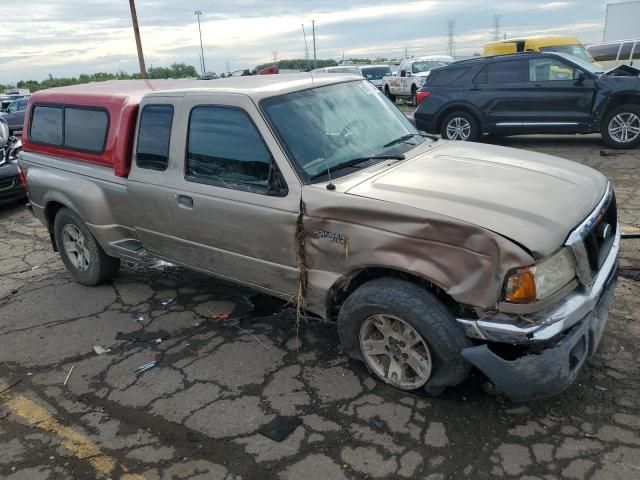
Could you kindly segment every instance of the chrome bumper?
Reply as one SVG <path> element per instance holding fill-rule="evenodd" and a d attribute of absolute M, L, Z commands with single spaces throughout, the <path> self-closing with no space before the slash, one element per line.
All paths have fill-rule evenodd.
<path fill-rule="evenodd" d="M 478 319 L 456 318 L 457 322 L 461 326 L 468 337 L 488 341 L 513 344 L 520 344 L 532 342 L 543 342 L 551 339 L 575 325 L 596 308 L 600 299 L 615 282 L 611 282 L 611 277 L 617 269 L 617 258 L 620 246 L 620 229 L 618 225 L 615 239 L 607 257 L 600 270 L 590 286 L 581 286 L 552 306 L 530 315 L 518 317 L 512 316 L 513 323 L 509 323 L 507 319 L 488 318 Z"/>

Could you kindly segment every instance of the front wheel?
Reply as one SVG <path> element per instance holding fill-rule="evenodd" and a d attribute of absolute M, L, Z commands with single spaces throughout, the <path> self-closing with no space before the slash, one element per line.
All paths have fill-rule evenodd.
<path fill-rule="evenodd" d="M 54 236 L 57 248 L 63 262 L 68 271 L 73 275 L 78 283 L 89 286 L 94 286 L 105 282 L 111 279 L 117 274 L 121 260 L 107 255 L 98 243 L 80 217 L 72 211 L 63 207 L 56 215 L 54 223 Z"/>
<path fill-rule="evenodd" d="M 396 101 L 396 96 L 391 94 L 388 86 L 386 86 L 385 89 L 385 96 L 391 101 L 395 103 Z"/>
<path fill-rule="evenodd" d="M 478 122 L 473 115 L 465 111 L 455 111 L 446 116 L 442 123 L 441 131 L 441 135 L 444 139 L 466 141 L 476 141 L 480 136 L 480 130 Z"/>
<path fill-rule="evenodd" d="M 411 391 L 420 389 L 431 395 L 438 395 L 445 387 L 456 385 L 466 378 L 470 368 L 468 363 L 461 356 L 462 349 L 471 344 L 458 330 L 453 316 L 433 294 L 422 287 L 406 281 L 390 278 L 383 278 L 368 282 L 360 287 L 346 300 L 339 313 L 338 330 L 345 353 L 350 357 L 364 362 L 371 373 L 381 381 L 402 390 Z"/>
<path fill-rule="evenodd" d="M 611 110 L 604 116 L 601 130 L 601 134 L 603 141 L 608 147 L 616 149 L 630 149 L 640 144 L 640 106 L 634 105 L 622 105 Z"/>

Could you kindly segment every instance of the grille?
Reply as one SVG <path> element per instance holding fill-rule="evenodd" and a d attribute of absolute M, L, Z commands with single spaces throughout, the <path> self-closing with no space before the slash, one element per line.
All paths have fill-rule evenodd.
<path fill-rule="evenodd" d="M 613 193 L 608 204 L 604 205 L 599 215 L 594 223 L 585 235 L 583 240 L 592 276 L 595 276 L 602 266 L 614 242 L 617 231 L 617 211 L 615 195 Z"/>
<path fill-rule="evenodd" d="M 0 190 L 7 189 L 13 187 L 16 177 L 7 177 L 3 178 L 0 178 Z"/>

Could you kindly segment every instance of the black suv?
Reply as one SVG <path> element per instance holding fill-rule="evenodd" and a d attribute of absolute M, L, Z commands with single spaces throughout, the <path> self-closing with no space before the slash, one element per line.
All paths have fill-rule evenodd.
<path fill-rule="evenodd" d="M 432 71 L 425 84 L 417 93 L 418 107 L 415 114 L 416 125 L 425 132 L 440 133 L 446 139 L 475 141 L 484 133 L 507 135 L 529 134 L 588 133 L 600 132 L 605 143 L 612 148 L 631 148 L 640 144 L 640 70 L 625 65 L 604 73 L 598 66 L 565 54 L 531 52 L 527 53 L 478 58 L 457 62 Z"/>

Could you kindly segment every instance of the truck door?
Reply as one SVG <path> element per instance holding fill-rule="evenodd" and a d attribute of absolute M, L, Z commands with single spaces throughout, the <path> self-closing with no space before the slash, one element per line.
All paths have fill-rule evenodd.
<path fill-rule="evenodd" d="M 174 161 L 169 210 L 172 236 L 176 241 L 174 256 L 183 264 L 277 293 L 292 295 L 296 288 L 297 270 L 295 252 L 295 228 L 300 205 L 301 186 L 298 180 L 251 99 L 242 95 L 214 94 L 195 94 L 185 96 L 181 110 L 178 134 L 182 154 Z"/>
<path fill-rule="evenodd" d="M 153 254 L 172 259 L 176 243 L 172 238 L 172 229 L 169 213 L 173 192 L 169 186 L 173 173 L 170 167 L 180 152 L 172 140 L 172 134 L 180 109 L 181 97 L 154 97 L 143 102 L 140 107 L 132 167 L 128 180 L 128 195 L 131 201 L 130 207 L 137 236 L 146 250 Z"/>

